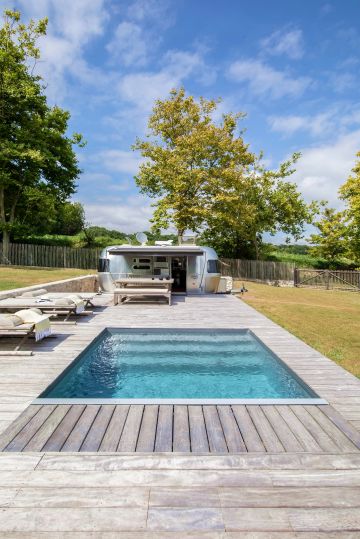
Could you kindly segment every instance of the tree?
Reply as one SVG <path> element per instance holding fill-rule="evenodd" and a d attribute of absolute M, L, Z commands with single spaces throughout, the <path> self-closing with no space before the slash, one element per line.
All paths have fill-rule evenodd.
<path fill-rule="evenodd" d="M 337 212 L 331 208 L 325 208 L 321 219 L 313 224 L 319 229 L 319 234 L 312 234 L 310 237 L 310 243 L 316 246 L 311 249 L 313 254 L 320 256 L 331 262 L 333 262 L 341 256 L 345 254 L 347 249 L 347 241 L 346 241 L 348 229 L 346 222 L 346 216 L 344 212 Z"/>
<path fill-rule="evenodd" d="M 154 229 L 167 228 L 171 225 L 175 226 L 179 237 L 187 230 L 198 231 L 207 221 L 212 208 L 213 198 L 223 184 L 230 183 L 232 178 L 254 162 L 255 157 L 249 151 L 242 138 L 236 136 L 235 132 L 241 115 L 226 114 L 219 126 L 214 124 L 212 117 L 218 102 L 201 98 L 197 103 L 192 96 L 186 96 L 184 88 L 170 91 L 170 98 L 164 101 L 158 100 L 155 105 L 148 125 L 150 132 L 148 136 L 149 140 L 137 140 L 133 148 L 140 151 L 145 160 L 140 166 L 139 172 L 135 179 L 142 192 L 156 199 L 153 220 Z"/>
<path fill-rule="evenodd" d="M 4 16 L 4 23 L 0 30 L 0 225 L 3 237 L 3 255 L 7 257 L 10 233 L 20 225 L 19 209 L 27 204 L 29 192 L 46 192 L 53 195 L 57 202 L 64 202 L 75 190 L 75 181 L 80 172 L 73 145 L 83 145 L 82 136 L 76 133 L 70 137 L 66 135 L 70 114 L 60 107 L 48 107 L 40 77 L 32 73 L 40 54 L 36 44 L 39 37 L 46 34 L 47 19 L 43 19 L 36 23 L 32 21 L 26 26 L 20 22 L 20 12 L 6 10 Z"/>
<path fill-rule="evenodd" d="M 156 102 L 149 123 L 148 141 L 137 140 L 134 149 L 139 150 L 145 159 L 140 168 L 136 181 L 141 191 L 156 199 L 154 216 L 152 221 L 156 229 L 174 225 L 180 237 L 188 229 L 196 232 L 200 230 L 205 238 L 217 238 L 223 245 L 223 239 L 228 237 L 226 250 L 233 250 L 230 243 L 234 241 L 237 247 L 251 244 L 258 259 L 261 236 L 264 232 L 274 233 L 279 230 L 300 237 L 305 223 L 312 220 L 317 205 L 306 205 L 294 184 L 285 179 L 294 172 L 292 166 L 298 158 L 298 153 L 274 171 L 266 170 L 259 157 L 250 152 L 242 137 L 242 130 L 237 134 L 240 119 L 244 117 L 243 113 L 223 115 L 222 121 L 216 124 L 213 119 L 218 102 L 201 98 L 197 103 L 192 96 L 186 96 L 184 89 L 171 90 L 169 99 Z"/>
<path fill-rule="evenodd" d="M 228 238 L 227 249 L 231 251 L 231 239 L 235 237 L 238 250 L 238 256 L 251 256 L 259 259 L 262 243 L 262 235 L 266 232 L 272 235 L 280 231 L 299 239 L 303 234 L 305 224 L 312 222 L 314 214 L 318 211 L 317 203 L 306 204 L 298 191 L 295 183 L 286 180 L 294 171 L 293 166 L 301 154 L 294 154 L 291 159 L 281 164 L 276 171 L 266 170 L 261 163 L 261 155 L 252 166 L 247 168 L 246 173 L 235 176 L 234 180 L 231 185 L 226 185 L 217 194 L 214 201 L 213 210 L 207 225 L 206 236 L 211 244 L 218 249 L 218 245 L 211 239 L 221 238 L 221 243 Z"/>
<path fill-rule="evenodd" d="M 346 214 L 348 226 L 347 233 L 348 237 L 349 255 L 358 262 L 360 261 L 360 152 L 357 153 L 358 160 L 352 170 L 353 174 L 349 176 L 346 182 L 339 189 L 340 198 L 344 200 L 346 205 Z"/>
<path fill-rule="evenodd" d="M 53 232 L 55 233 L 67 235 L 75 235 L 79 233 L 84 229 L 85 225 L 85 212 L 83 207 L 81 203 L 75 202 L 67 202 L 60 204 L 57 210 L 57 215 L 56 224 L 53 228 Z"/>

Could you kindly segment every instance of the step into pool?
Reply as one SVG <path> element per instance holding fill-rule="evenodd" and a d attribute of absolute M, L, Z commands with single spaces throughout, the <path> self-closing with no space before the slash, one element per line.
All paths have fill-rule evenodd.
<path fill-rule="evenodd" d="M 149 403 L 183 403 L 270 402 L 324 403 L 314 392 L 249 330 L 199 329 L 124 329 L 106 328 L 34 402 L 44 402 Z"/>

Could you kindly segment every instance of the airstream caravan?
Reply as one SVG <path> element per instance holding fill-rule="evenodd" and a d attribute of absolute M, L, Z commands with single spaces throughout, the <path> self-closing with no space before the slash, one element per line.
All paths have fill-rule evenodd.
<path fill-rule="evenodd" d="M 218 256 L 212 248 L 194 245 L 180 245 L 174 246 L 169 242 L 156 242 L 155 247 L 143 244 L 141 246 L 127 245 L 110 246 L 105 248 L 100 255 L 98 271 L 98 277 L 100 286 L 103 291 L 110 292 L 114 291 L 116 280 L 126 277 L 150 277 L 156 279 L 173 279 L 172 294 L 191 294 L 216 293 L 220 279 L 220 272 Z"/>

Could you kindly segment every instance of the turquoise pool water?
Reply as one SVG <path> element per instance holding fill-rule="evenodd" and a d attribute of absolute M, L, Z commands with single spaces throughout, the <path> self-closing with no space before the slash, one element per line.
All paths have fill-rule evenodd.
<path fill-rule="evenodd" d="M 303 382 L 274 355 L 248 330 L 128 330 L 106 329 L 99 336 L 40 397 L 45 398 L 78 398 L 163 399 L 266 399 L 312 398 L 317 397 Z"/>

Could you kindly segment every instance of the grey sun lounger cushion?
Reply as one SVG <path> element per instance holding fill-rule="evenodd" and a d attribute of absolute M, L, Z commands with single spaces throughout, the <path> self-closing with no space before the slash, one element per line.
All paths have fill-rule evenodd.
<path fill-rule="evenodd" d="M 0 314 L 0 329 L 4 329 L 13 328 L 23 324 L 23 322 L 22 318 L 21 318 L 15 314 Z"/>

